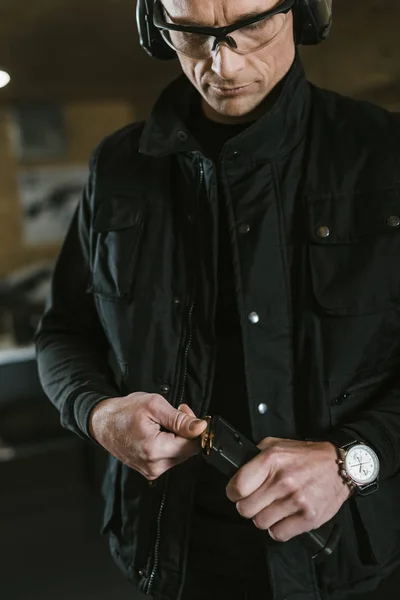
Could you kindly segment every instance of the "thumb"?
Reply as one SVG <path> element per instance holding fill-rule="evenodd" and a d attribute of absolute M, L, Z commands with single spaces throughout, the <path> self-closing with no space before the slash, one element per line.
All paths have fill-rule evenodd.
<path fill-rule="evenodd" d="M 195 418 L 196 418 L 196 416 L 192 409 L 186 404 L 182 404 L 178 407 L 178 411 L 180 411 L 186 414 Z"/>
<path fill-rule="evenodd" d="M 178 410 L 169 405 L 166 409 L 160 416 L 160 425 L 169 431 L 181 437 L 191 440 L 199 437 L 204 432 L 207 427 L 207 422 L 201 419 L 197 419 L 192 410 L 186 405 L 181 405 Z"/>

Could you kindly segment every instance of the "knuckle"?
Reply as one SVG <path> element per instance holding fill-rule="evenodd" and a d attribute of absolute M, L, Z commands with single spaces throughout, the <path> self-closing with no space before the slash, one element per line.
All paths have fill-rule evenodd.
<path fill-rule="evenodd" d="M 280 448 L 278 445 L 275 445 L 270 447 L 263 452 L 263 459 L 266 465 L 273 466 L 275 470 L 281 469 L 284 465 L 284 457 Z"/>
<path fill-rule="evenodd" d="M 174 431 L 178 431 L 182 429 L 185 425 L 188 419 L 188 416 L 183 413 L 179 411 L 176 411 L 173 420 Z"/>
<path fill-rule="evenodd" d="M 147 478 L 149 481 L 153 481 L 157 480 L 164 472 L 164 469 L 163 469 L 158 465 L 153 465 L 148 469 L 147 474 Z"/>
<path fill-rule="evenodd" d="M 288 541 L 290 538 L 281 531 L 277 530 L 279 529 L 271 528 L 271 532 L 275 541 L 282 543 Z"/>
<path fill-rule="evenodd" d="M 282 450 L 278 444 L 274 444 L 267 449 L 266 452 L 269 456 L 269 458 L 279 462 L 281 458 L 282 454 Z"/>
<path fill-rule="evenodd" d="M 239 501 L 239 502 L 236 503 L 236 506 L 237 510 L 242 517 L 246 518 L 250 518 L 253 516 L 243 503 Z"/>
<path fill-rule="evenodd" d="M 147 404 L 147 407 L 150 412 L 157 412 L 158 409 L 160 405 L 161 400 L 161 396 L 157 394 L 151 394 L 149 397 Z"/>
<path fill-rule="evenodd" d="M 229 496 L 228 497 L 233 500 L 237 498 L 237 499 L 246 497 L 246 493 L 245 486 L 241 479 L 237 478 L 233 483 L 229 484 L 227 491 L 229 492 Z"/>
<path fill-rule="evenodd" d="M 301 491 L 295 495 L 295 501 L 298 508 L 302 510 L 303 514 L 305 515 L 310 512 L 310 508 L 308 505 L 307 500 L 303 492 Z"/>
<path fill-rule="evenodd" d="M 304 510 L 303 511 L 304 517 L 307 522 L 312 524 L 316 523 L 317 517 L 317 511 L 313 508 L 309 506 L 305 505 L 303 506 Z"/>
<path fill-rule="evenodd" d="M 259 515 L 258 515 L 253 518 L 253 524 L 254 524 L 256 528 L 261 530 L 266 529 L 265 524 L 261 516 Z"/>
<path fill-rule="evenodd" d="M 293 476 L 289 474 L 287 474 L 281 478 L 281 484 L 286 493 L 290 494 L 294 494 L 297 490 L 297 485 L 295 480 Z"/>
<path fill-rule="evenodd" d="M 148 440 L 144 440 L 142 443 L 141 448 L 141 452 L 143 459 L 150 462 L 154 461 L 154 449 L 152 441 Z"/>
<path fill-rule="evenodd" d="M 239 500 L 240 496 L 237 491 L 236 486 L 233 484 L 229 483 L 226 488 L 226 495 L 228 499 L 232 502 Z"/>

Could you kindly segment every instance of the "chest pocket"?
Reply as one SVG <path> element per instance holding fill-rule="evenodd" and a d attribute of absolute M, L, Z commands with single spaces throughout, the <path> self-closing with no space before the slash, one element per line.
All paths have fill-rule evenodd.
<path fill-rule="evenodd" d="M 324 311 L 333 315 L 353 315 L 379 312 L 398 302 L 400 297 L 400 194 L 398 189 L 386 189 L 362 193 L 344 194 L 336 197 L 308 198 L 308 213 L 310 241 L 309 252 L 312 286 L 315 300 Z"/>
<path fill-rule="evenodd" d="M 94 219 L 91 264 L 91 280 L 88 291 L 109 298 L 128 298 L 132 290 L 135 263 L 138 251 L 139 243 L 143 231 L 144 221 L 144 200 L 135 196 L 110 194 L 100 205 Z"/>

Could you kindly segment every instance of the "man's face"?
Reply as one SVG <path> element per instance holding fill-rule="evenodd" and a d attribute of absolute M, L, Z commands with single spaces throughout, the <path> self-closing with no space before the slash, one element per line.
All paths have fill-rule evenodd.
<path fill-rule="evenodd" d="M 236 53 L 225 44 L 219 45 L 211 58 L 205 59 L 194 59 L 178 53 L 178 57 L 184 73 L 201 94 L 204 100 L 203 105 L 206 115 L 216 121 L 229 123 L 244 122 L 256 119 L 265 111 L 265 99 L 289 70 L 295 55 L 295 47 L 293 35 L 293 20 L 292 13 L 287 13 L 283 27 L 274 39 L 266 46 L 254 52 L 244 55 Z M 279 0 L 162 0 L 171 22 L 180 25 L 195 24 L 200 26 L 219 27 L 231 25 L 251 13 L 263 13 L 277 5 Z"/>

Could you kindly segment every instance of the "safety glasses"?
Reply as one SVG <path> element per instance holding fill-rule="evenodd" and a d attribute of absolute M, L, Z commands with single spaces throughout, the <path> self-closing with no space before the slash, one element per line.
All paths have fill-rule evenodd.
<path fill-rule="evenodd" d="M 160 0 L 156 0 L 154 7 L 153 20 L 155 26 L 160 32 L 166 43 L 177 52 L 189 57 L 197 59 L 204 59 L 211 58 L 220 44 L 225 44 L 236 53 L 244 55 L 258 50 L 270 44 L 281 32 L 287 20 L 287 16 L 295 4 L 295 0 L 283 0 L 275 7 L 267 11 L 236 22 L 235 24 L 223 27 L 203 27 L 195 25 L 177 25 L 165 19 L 170 17 L 166 12 Z"/>

